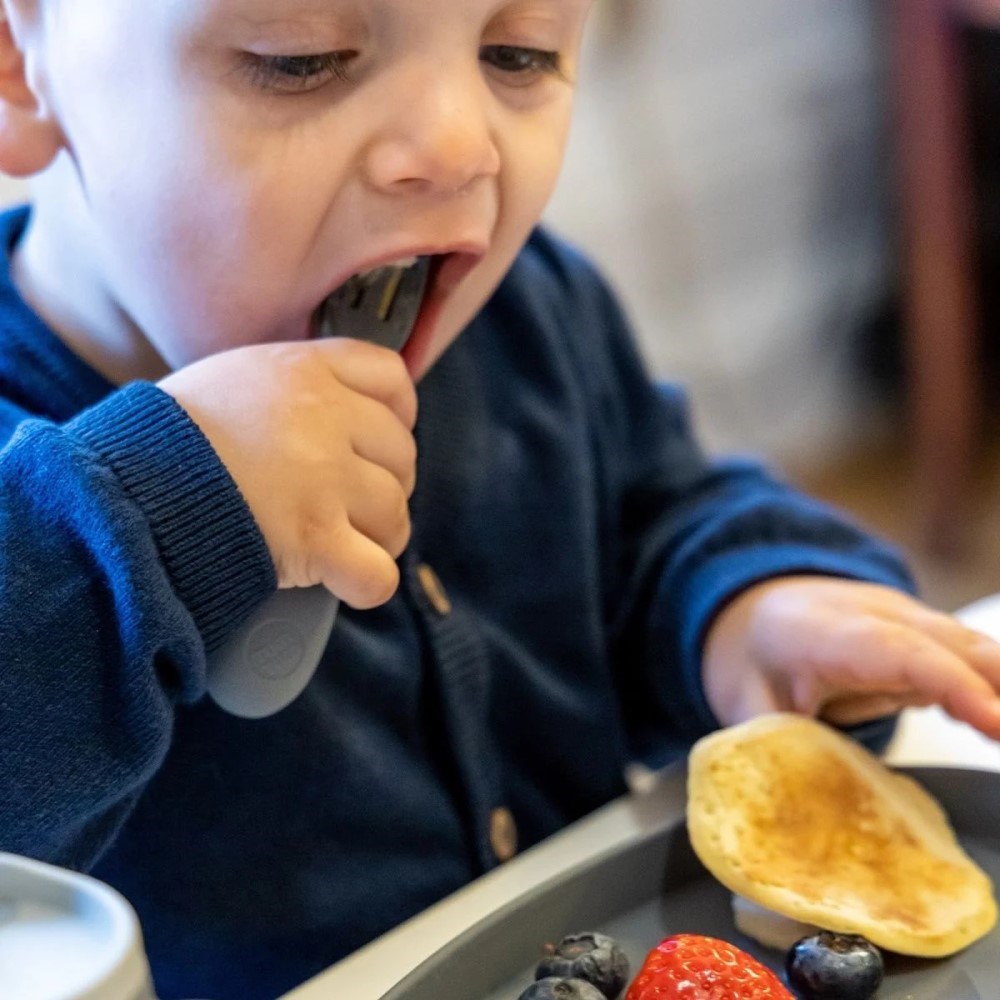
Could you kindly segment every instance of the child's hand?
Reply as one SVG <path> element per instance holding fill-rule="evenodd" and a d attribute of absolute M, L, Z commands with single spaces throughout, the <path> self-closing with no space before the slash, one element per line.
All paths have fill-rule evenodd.
<path fill-rule="evenodd" d="M 264 535 L 282 587 L 322 584 L 354 608 L 373 607 L 389 599 L 399 582 L 395 559 L 407 545 L 410 532 L 408 501 L 415 484 L 416 449 L 412 434 L 417 408 L 415 388 L 399 355 L 387 349 L 355 340 L 331 338 L 317 341 L 249 346 L 211 356 L 166 377 L 159 386 L 175 398 L 202 430 L 239 487 Z"/>
<path fill-rule="evenodd" d="M 707 637 L 703 667 L 705 689 L 710 704 L 723 726 L 769 711 L 788 710 L 819 716 L 837 725 L 849 725 L 892 713 L 904 707 L 940 703 L 952 716 L 1000 739 L 1000 644 L 900 592 L 887 587 L 816 576 L 774 579 L 743 592 L 719 614 Z"/>

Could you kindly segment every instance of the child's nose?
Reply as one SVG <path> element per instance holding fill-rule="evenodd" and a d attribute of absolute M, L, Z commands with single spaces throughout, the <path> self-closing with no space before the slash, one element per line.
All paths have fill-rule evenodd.
<path fill-rule="evenodd" d="M 413 98 L 395 106 L 366 152 L 365 163 L 367 178 L 372 185 L 385 190 L 420 189 L 448 194 L 462 191 L 478 178 L 497 175 L 501 158 L 488 120 L 489 94 L 479 79 L 458 79 L 441 74 L 412 88 Z"/>

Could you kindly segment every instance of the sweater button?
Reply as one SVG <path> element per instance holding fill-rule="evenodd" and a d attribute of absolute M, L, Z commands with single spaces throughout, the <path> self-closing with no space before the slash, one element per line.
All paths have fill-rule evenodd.
<path fill-rule="evenodd" d="M 502 863 L 509 861 L 517 853 L 518 839 L 518 832 L 514 818 L 510 810 L 504 807 L 498 807 L 493 810 L 490 816 L 489 835 L 491 847 L 498 861 Z"/>
<path fill-rule="evenodd" d="M 421 563 L 416 570 L 417 576 L 423 590 L 432 607 L 442 616 L 449 615 L 453 607 L 437 575 L 427 563 Z"/>

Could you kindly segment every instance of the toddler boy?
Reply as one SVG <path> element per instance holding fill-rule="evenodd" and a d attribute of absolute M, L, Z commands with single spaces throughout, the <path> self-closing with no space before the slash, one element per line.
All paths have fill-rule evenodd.
<path fill-rule="evenodd" d="M 709 463 L 690 437 L 681 396 L 650 385 L 615 300 L 584 259 L 535 227 L 554 184 L 564 146 L 587 0 L 5 0 L 0 45 L 0 170 L 34 178 L 32 207 L 3 215 L 0 290 L 0 629 L 5 657 L 0 677 L 0 848 L 91 871 L 119 888 L 140 912 L 159 997 L 272 998 L 512 855 L 623 792 L 628 761 L 665 762 L 711 728 L 779 707 L 853 724 L 932 700 L 992 735 L 1000 734 L 998 647 L 905 595 L 909 577 L 890 551 L 748 462 Z M 228 716 L 205 697 L 206 659 L 275 588 L 323 584 L 346 604 L 312 684 L 287 710 L 256 722 Z M 352 338 L 316 338 L 326 299 L 355 274 L 417 256 L 432 257 L 431 284 L 402 355 Z"/>

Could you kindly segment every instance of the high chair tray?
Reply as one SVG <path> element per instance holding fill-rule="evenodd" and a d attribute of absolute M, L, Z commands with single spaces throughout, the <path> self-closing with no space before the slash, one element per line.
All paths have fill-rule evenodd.
<path fill-rule="evenodd" d="M 615 937 L 627 952 L 634 974 L 650 948 L 670 933 L 691 932 L 721 937 L 745 949 L 776 970 L 781 970 L 784 955 L 756 946 L 736 930 L 731 914 L 729 893 L 699 863 L 690 847 L 684 822 L 682 794 L 667 800 L 673 812 L 661 829 L 642 839 L 593 858 L 534 888 L 478 922 L 427 959 L 385 996 L 382 1000 L 516 1000 L 533 979 L 533 970 L 546 944 L 578 931 L 598 931 Z M 963 952 L 944 960 L 919 960 L 887 955 L 887 974 L 877 1000 L 995 1000 L 1000 993 L 1000 929 L 995 929 Z M 968 769 L 900 767 L 922 783 L 943 805 L 965 849 L 1000 887 L 1000 773 Z M 683 771 L 672 780 L 683 782 Z"/>

